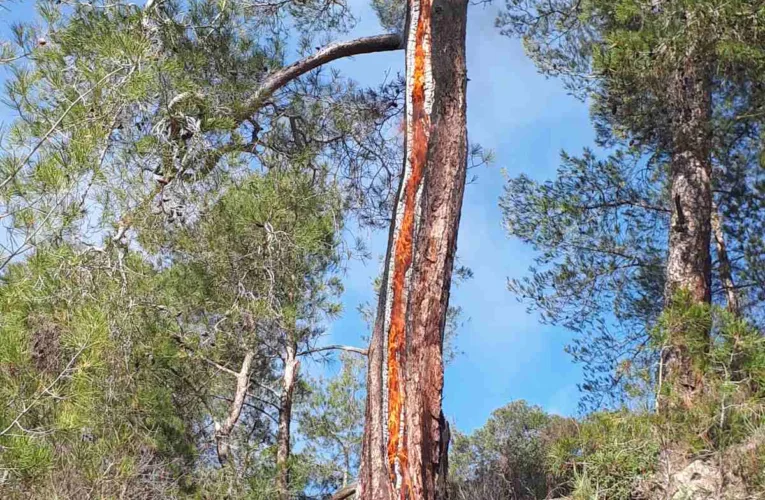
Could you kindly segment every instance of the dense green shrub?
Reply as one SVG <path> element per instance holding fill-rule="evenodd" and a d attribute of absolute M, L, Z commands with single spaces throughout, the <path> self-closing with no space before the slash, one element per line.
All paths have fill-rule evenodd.
<path fill-rule="evenodd" d="M 470 435 L 456 434 L 452 450 L 452 483 L 456 498 L 486 498 L 509 499 L 540 498 L 568 495 L 575 500 L 640 498 L 638 492 L 646 480 L 662 480 L 662 457 L 670 453 L 680 466 L 697 458 L 712 459 L 739 477 L 753 495 L 765 494 L 765 393 L 765 339 L 758 329 L 743 319 L 719 308 L 695 304 L 685 294 L 678 294 L 663 314 L 651 334 L 651 343 L 645 347 L 655 353 L 656 362 L 653 369 L 622 367 L 623 386 L 630 387 L 633 407 L 592 413 L 577 420 L 552 416 L 519 400 L 496 411 L 485 425 Z M 691 401 L 684 399 L 678 380 L 662 372 L 660 353 L 670 344 L 685 349 L 699 378 L 699 389 Z"/>

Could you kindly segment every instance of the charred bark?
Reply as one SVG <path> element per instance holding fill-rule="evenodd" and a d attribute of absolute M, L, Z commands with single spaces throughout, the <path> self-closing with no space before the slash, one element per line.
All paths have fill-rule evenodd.
<path fill-rule="evenodd" d="M 406 48 L 407 86 L 406 155 L 389 241 L 375 327 L 369 349 L 368 397 L 360 479 L 360 497 L 365 500 L 418 499 L 440 499 L 445 497 L 446 456 L 448 445 L 448 429 L 441 410 L 443 382 L 443 338 L 467 163 L 465 35 L 467 4 L 465 0 L 410 0 L 408 8 L 408 31 Z"/>

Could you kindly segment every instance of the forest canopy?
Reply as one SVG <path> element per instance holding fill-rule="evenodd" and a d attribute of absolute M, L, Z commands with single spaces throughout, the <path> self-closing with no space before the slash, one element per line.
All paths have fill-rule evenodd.
<path fill-rule="evenodd" d="M 374 0 L 361 6 L 341 0 L 151 0 L 141 5 L 124 1 L 0 0 L 0 420 L 0 495 L 4 498 L 165 498 L 426 500 L 575 499 L 751 499 L 765 497 L 765 370 L 762 109 L 765 102 L 765 6 L 746 0 L 506 0 L 498 5 L 469 5 L 466 0 Z M 544 80 L 572 105 L 588 109 L 591 138 L 561 152 L 551 169 L 544 140 L 530 160 L 517 163 L 518 128 L 473 135 L 472 102 L 502 114 L 531 113 L 529 105 L 507 110 L 483 80 L 473 93 L 467 67 L 488 39 L 502 42 L 475 79 L 488 79 L 495 68 L 533 66 L 520 87 L 504 79 L 491 84 L 530 102 Z M 496 331 L 497 325 L 569 335 L 565 358 L 580 371 L 578 408 L 554 408 L 548 393 L 525 402 L 544 378 L 568 392 L 576 383 L 551 351 L 548 364 L 530 362 L 518 369 L 529 387 L 506 381 L 501 400 L 483 425 L 463 418 L 484 409 L 453 406 L 458 392 L 498 397 L 482 384 L 495 374 L 480 356 L 462 354 L 466 332 Z M 512 245 L 499 249 L 476 215 L 487 215 Z M 573 134 L 566 109 L 546 106 L 561 134 Z M 511 365 L 536 347 L 518 339 L 503 364 Z M 503 300 L 519 300 L 531 320 L 517 309 L 496 307 Z M 550 123 L 532 123 L 530 136 L 548 135 Z M 490 180 L 473 196 L 473 171 Z M 471 248 L 473 260 L 462 261 L 457 244 Z M 388 53 L 397 66 L 384 69 L 379 53 Z M 491 281 L 501 280 L 502 298 L 492 297 Z M 492 21 L 492 38 L 474 27 Z M 494 170 L 472 170 L 498 162 L 505 177 Z M 459 291 L 475 282 L 476 297 Z M 517 330 L 500 334 L 522 340 Z"/>

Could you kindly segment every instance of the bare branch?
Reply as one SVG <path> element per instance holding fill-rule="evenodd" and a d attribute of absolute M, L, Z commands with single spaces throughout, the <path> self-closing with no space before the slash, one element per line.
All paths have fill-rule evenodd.
<path fill-rule="evenodd" d="M 279 399 L 281 398 L 281 394 L 274 389 L 266 385 L 261 383 L 256 380 L 251 381 L 259 387 L 267 391 L 276 398 Z"/>
<path fill-rule="evenodd" d="M 397 34 L 384 34 L 331 44 L 315 53 L 275 72 L 266 79 L 255 94 L 247 102 L 239 118 L 241 122 L 254 115 L 262 105 L 264 100 L 291 81 L 312 70 L 322 65 L 341 58 L 362 54 L 398 50 L 403 49 L 402 37 Z"/>
<path fill-rule="evenodd" d="M 173 338 L 180 346 L 186 350 L 217 369 L 235 377 L 239 377 L 239 373 L 208 358 L 202 355 L 196 350 L 186 344 L 183 339 L 180 335 L 174 333 L 170 333 L 171 338 Z"/>
<path fill-rule="evenodd" d="M 726 294 L 728 311 L 737 316 L 740 316 L 740 307 L 735 285 L 732 277 L 731 268 L 731 264 L 728 256 L 722 222 L 717 203 L 712 202 L 711 223 L 713 236 L 716 244 L 719 263 L 719 276 Z"/>
<path fill-rule="evenodd" d="M 7 64 L 27 57 L 32 54 L 30 53 L 25 53 L 20 55 L 4 59 L 0 59 L 0 65 Z"/>
<path fill-rule="evenodd" d="M 367 356 L 369 350 L 353 346 L 337 345 L 330 345 L 328 346 L 305 350 L 297 354 L 300 356 L 309 355 L 325 351 L 334 350 L 338 350 L 342 351 L 355 353 L 360 355 Z"/>
<path fill-rule="evenodd" d="M 204 96 L 197 92 L 183 92 L 175 97 L 169 102 L 167 106 L 170 111 L 174 111 L 177 106 L 181 103 L 185 101 L 193 99 L 202 102 L 204 101 Z"/>
<path fill-rule="evenodd" d="M 88 346 L 84 344 L 70 360 L 66 366 L 53 381 L 35 396 L 29 405 L 25 407 L 7 427 L 0 432 L 1 437 L 11 430 L 14 426 L 19 425 L 20 419 L 35 406 L 45 394 L 50 394 L 50 390 L 69 372 L 78 358 Z"/>
<path fill-rule="evenodd" d="M 235 377 L 238 377 L 239 374 L 236 372 L 204 356 L 200 356 L 201 359 L 217 369 Z"/>

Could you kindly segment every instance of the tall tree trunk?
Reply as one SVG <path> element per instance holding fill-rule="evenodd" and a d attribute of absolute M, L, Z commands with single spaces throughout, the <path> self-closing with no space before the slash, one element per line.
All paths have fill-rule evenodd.
<path fill-rule="evenodd" d="M 668 302 L 680 292 L 688 293 L 693 303 L 711 303 L 711 262 L 710 253 L 712 204 L 710 134 L 711 108 L 711 72 L 708 61 L 701 50 L 694 50 L 671 81 L 670 110 L 672 117 L 671 199 L 672 205 L 666 276 L 666 296 Z M 669 332 L 669 345 L 665 347 L 662 361 L 664 373 L 684 403 L 688 406 L 701 389 L 702 376 L 694 370 L 692 357 L 688 347 L 691 343 L 708 342 L 708 327 L 690 328 L 686 325 L 680 325 Z"/>
<path fill-rule="evenodd" d="M 276 458 L 277 474 L 277 493 L 280 500 L 289 500 L 289 467 L 291 432 L 291 422 L 294 390 L 297 380 L 299 365 L 299 361 L 297 357 L 297 346 L 293 343 L 289 343 L 286 350 L 284 363 L 283 384 L 279 405 L 279 417 L 277 439 L 277 454 Z"/>
<path fill-rule="evenodd" d="M 467 153 L 465 41 L 467 0 L 409 0 L 406 53 L 407 108 L 406 123 L 406 156 L 391 230 L 375 326 L 370 344 L 366 416 L 360 477 L 360 497 L 364 500 L 391 500 L 395 498 L 425 500 L 445 499 L 446 457 L 448 445 L 448 427 L 441 410 L 443 381 L 443 338 L 456 242 L 465 182 Z"/>
<path fill-rule="evenodd" d="M 230 406 L 228 416 L 222 424 L 215 423 L 216 430 L 215 434 L 217 453 L 220 463 L 224 465 L 229 462 L 230 456 L 230 435 L 234 428 L 241 414 L 249 386 L 250 373 L 254 355 L 253 351 L 248 351 L 245 355 L 240 371 L 236 376 L 236 388 L 233 401 Z"/>

